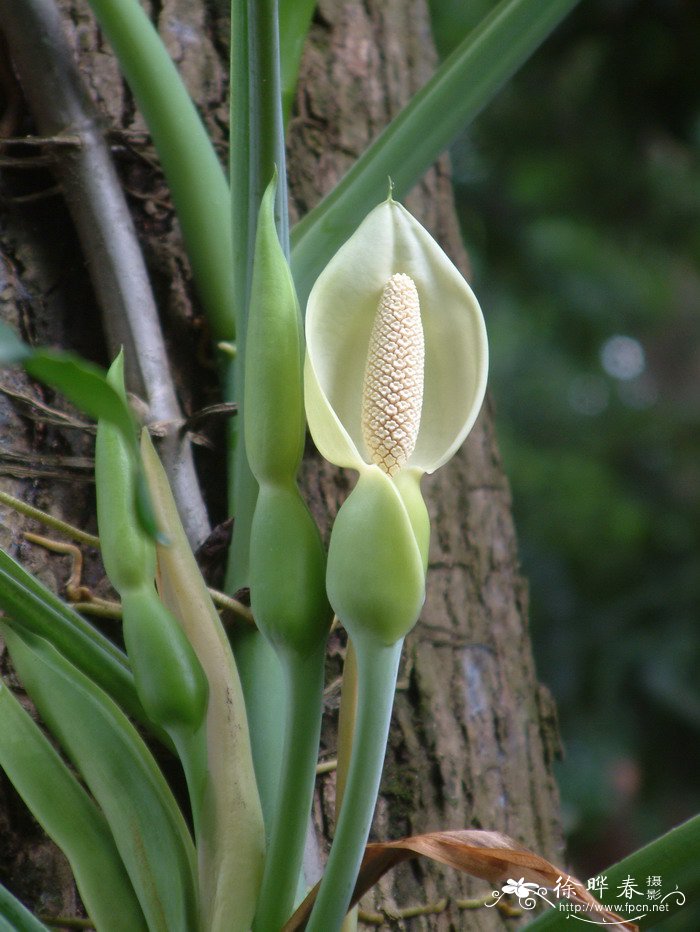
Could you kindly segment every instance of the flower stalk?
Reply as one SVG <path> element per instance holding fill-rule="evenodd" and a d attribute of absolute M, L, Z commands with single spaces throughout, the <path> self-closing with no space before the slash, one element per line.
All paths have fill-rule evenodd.
<path fill-rule="evenodd" d="M 358 676 L 358 702 L 355 735 L 353 740 L 351 760 L 340 813 L 329 858 L 318 895 L 307 928 L 307 932 L 325 932 L 340 928 L 349 905 L 370 829 L 381 778 L 392 711 L 394 693 L 403 639 L 391 645 L 378 647 L 373 641 L 361 639 L 354 641 L 357 656 Z"/>

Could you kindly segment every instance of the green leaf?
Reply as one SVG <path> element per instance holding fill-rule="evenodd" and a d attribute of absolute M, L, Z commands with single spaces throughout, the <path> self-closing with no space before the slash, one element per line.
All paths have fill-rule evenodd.
<path fill-rule="evenodd" d="M 25 368 L 29 374 L 59 391 L 74 404 L 87 414 L 95 419 L 102 418 L 114 423 L 130 441 L 134 449 L 136 444 L 134 423 L 128 407 L 117 391 L 107 382 L 105 371 L 73 354 L 39 348 L 32 351 L 25 361 Z"/>
<path fill-rule="evenodd" d="M 147 929 L 141 909 L 105 818 L 33 720 L 14 697 L 8 687 L 0 679 L 0 764 L 15 788 L 49 836 L 55 841 L 69 860 L 81 897 L 89 915 L 98 928 L 108 928 L 114 932 L 134 932 Z"/>
<path fill-rule="evenodd" d="M 329 195 L 297 224 L 292 232 L 292 268 L 302 308 L 317 276 L 340 246 L 352 233 L 370 209 L 386 198 L 387 177 L 392 177 L 397 198 L 403 197 L 459 133 L 467 126 L 579 0 L 503 0 L 465 39 L 366 151 Z"/>
<path fill-rule="evenodd" d="M 103 418 L 117 425 L 136 450 L 135 426 L 125 399 L 109 384 L 104 370 L 71 353 L 42 348 L 33 348 L 24 343 L 10 327 L 0 321 L 0 367 L 22 362 L 29 374 L 56 389 L 83 411 L 95 419 Z"/>
<path fill-rule="evenodd" d="M 158 539 L 158 530 L 154 521 L 145 483 L 141 477 L 135 426 L 126 398 L 109 383 L 104 370 L 73 354 L 42 348 L 33 349 L 25 345 L 10 328 L 3 325 L 0 331 L 0 366 L 21 362 L 29 374 L 57 390 L 83 411 L 94 418 L 108 421 L 118 428 L 129 447 L 136 476 L 135 509 L 144 530 L 151 538 Z"/>
<path fill-rule="evenodd" d="M 144 724 L 149 721 L 137 697 L 126 655 L 99 631 L 61 600 L 5 552 L 0 549 L 0 608 L 26 629 L 48 640 L 73 664 L 103 689 L 131 715 Z"/>
<path fill-rule="evenodd" d="M 108 696 L 56 651 L 49 642 L 11 624 L 2 624 L 0 628 L 8 646 L 14 666 L 41 716 L 72 762 L 105 815 L 151 932 L 191 932 L 199 927 L 194 848 L 184 819 L 169 788 L 149 751 L 127 718 Z"/>
<path fill-rule="evenodd" d="M 658 875 L 662 876 L 664 894 L 677 887 L 684 896 L 682 901 L 672 896 L 663 903 L 668 906 L 668 913 L 650 913 L 649 918 L 655 928 L 665 920 L 675 915 L 683 916 L 683 908 L 700 900 L 700 814 L 670 831 L 607 869 L 601 870 L 599 874 L 606 877 L 611 899 L 605 903 L 613 909 L 618 888 L 628 876 L 636 879 L 640 885 L 647 876 Z M 570 913 L 551 909 L 526 927 L 533 932 L 571 932 Z M 626 918 L 635 921 L 633 916 L 625 914 Z M 648 902 L 641 902 L 641 907 L 648 906 Z"/>
<path fill-rule="evenodd" d="M 125 394 L 110 383 L 107 373 L 102 369 L 73 354 L 39 348 L 32 351 L 30 356 L 25 360 L 25 368 L 29 374 L 58 390 L 74 404 L 93 418 L 111 423 L 118 429 L 127 446 L 134 472 L 134 508 L 142 528 L 150 538 L 157 539 L 159 533 L 153 515 L 146 484 L 143 480 L 137 442 L 136 427 Z"/>
<path fill-rule="evenodd" d="M 48 928 L 42 923 L 15 897 L 0 883 L 0 932 L 47 932 Z"/>
<path fill-rule="evenodd" d="M 281 62 L 281 81 L 284 122 L 286 126 L 290 116 L 295 94 L 300 61 L 312 16 L 317 4 L 317 0 L 279 0 L 279 23 Z"/>

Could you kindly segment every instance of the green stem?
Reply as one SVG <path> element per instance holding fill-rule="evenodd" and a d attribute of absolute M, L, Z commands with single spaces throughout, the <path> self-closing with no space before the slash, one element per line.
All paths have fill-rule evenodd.
<path fill-rule="evenodd" d="M 304 846 L 313 796 L 322 715 L 325 647 L 325 642 L 309 655 L 301 656 L 296 652 L 283 650 L 278 652 L 285 676 L 287 714 L 283 757 L 279 788 L 257 912 L 253 929 L 257 932 L 279 929 L 292 912 L 303 860 Z"/>
<path fill-rule="evenodd" d="M 90 0 L 94 13 L 116 53 L 122 70 L 148 126 L 170 189 L 186 243 L 194 276 L 216 340 L 231 340 L 234 335 L 233 281 L 231 263 L 231 223 L 228 188 L 224 171 L 188 92 L 157 31 L 137 0 Z"/>
<path fill-rule="evenodd" d="M 271 645 L 257 629 L 240 625 L 235 627 L 230 637 L 243 692 L 250 735 L 253 763 L 267 837 L 269 838 L 275 809 L 281 753 L 284 739 L 284 724 L 285 708 L 282 681 L 283 675 L 277 655 Z"/>
<path fill-rule="evenodd" d="M 206 718 L 201 727 L 193 733 L 182 729 L 173 729 L 170 733 L 177 755 L 180 760 L 187 786 L 195 838 L 197 845 L 201 844 L 202 836 L 202 810 L 207 779 L 207 745 Z"/>
<path fill-rule="evenodd" d="M 358 702 L 356 728 L 353 744 L 351 762 L 340 816 L 326 869 L 306 932 L 334 932 L 340 928 L 349 905 L 369 834 L 380 783 L 392 710 L 395 685 L 403 639 L 389 646 L 362 637 L 354 639 L 358 668 Z"/>
<path fill-rule="evenodd" d="M 0 504 L 5 505 L 26 516 L 38 521 L 64 535 L 88 546 L 99 548 L 100 544 L 99 538 L 61 520 L 3 491 L 0 491 Z"/>
<path fill-rule="evenodd" d="M 357 676 L 357 659 L 352 640 L 348 638 L 344 665 L 338 727 L 338 759 L 336 775 L 336 793 L 335 812 L 336 824 L 338 821 L 346 786 L 352 751 L 352 746 L 356 720 L 358 687 Z M 341 932 L 357 932 L 359 908 L 356 904 L 347 914 L 343 921 Z"/>
<path fill-rule="evenodd" d="M 356 726 L 358 694 L 358 679 L 357 658 L 352 639 L 348 637 L 343 673 L 338 726 L 338 741 L 336 784 L 335 817 L 337 823 L 341 809 L 351 760 L 353 740 Z"/>

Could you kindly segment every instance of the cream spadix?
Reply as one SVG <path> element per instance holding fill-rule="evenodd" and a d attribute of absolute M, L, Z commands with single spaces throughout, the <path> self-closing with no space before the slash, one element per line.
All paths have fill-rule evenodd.
<path fill-rule="evenodd" d="M 372 460 L 390 476 L 394 476 L 404 466 L 415 448 L 420 422 L 423 395 L 424 355 L 424 339 L 418 295 L 413 279 L 402 273 L 397 273 L 390 278 L 383 291 L 371 333 L 363 387 L 362 424 L 363 438 Z"/>

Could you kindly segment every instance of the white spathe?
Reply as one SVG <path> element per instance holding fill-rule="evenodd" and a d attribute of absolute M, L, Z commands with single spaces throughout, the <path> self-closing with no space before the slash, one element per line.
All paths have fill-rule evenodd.
<path fill-rule="evenodd" d="M 436 242 L 402 205 L 390 198 L 372 211 L 326 266 L 311 291 L 307 308 L 305 382 L 306 410 L 311 434 L 322 455 L 337 465 L 360 470 L 377 469 L 363 439 L 362 414 L 364 380 L 371 334 L 382 292 L 392 276 L 402 272 L 414 281 L 418 294 L 425 342 L 424 389 L 421 419 L 416 445 L 404 468 L 418 474 L 432 472 L 452 457 L 473 425 L 484 398 L 488 366 L 488 345 L 482 312 L 472 290 Z"/>

